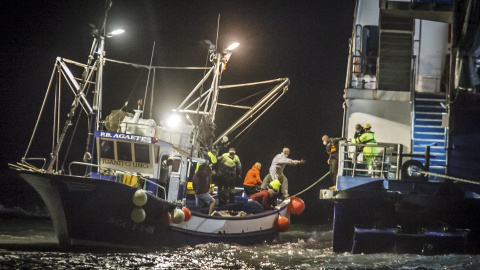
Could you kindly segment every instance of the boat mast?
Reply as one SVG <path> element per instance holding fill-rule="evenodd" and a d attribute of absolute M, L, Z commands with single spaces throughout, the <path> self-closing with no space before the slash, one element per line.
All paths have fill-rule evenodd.
<path fill-rule="evenodd" d="M 214 52 L 215 67 L 213 80 L 212 81 L 212 87 L 211 85 L 213 99 L 212 100 L 212 104 L 209 113 L 210 118 L 214 123 L 218 99 L 218 87 L 220 75 L 221 75 L 220 68 L 222 64 L 221 59 L 222 61 L 222 54 L 217 52 Z"/>
<path fill-rule="evenodd" d="M 102 108 L 102 100 L 103 78 L 103 68 L 105 60 L 104 59 L 105 53 L 104 49 L 105 43 L 105 37 L 112 36 L 106 33 L 106 27 L 107 15 L 110 8 L 111 8 L 112 2 L 108 0 L 105 5 L 105 13 L 103 23 L 100 31 L 93 30 L 92 34 L 94 37 L 94 44 L 97 44 L 95 49 L 97 57 L 96 66 L 97 70 L 95 88 L 93 102 L 93 111 L 89 118 L 89 127 L 87 140 L 86 147 L 86 152 L 84 155 L 84 162 L 93 162 L 93 155 L 95 147 L 95 142 L 94 137 L 95 131 L 100 130 L 100 123 Z M 88 174 L 92 172 L 92 168 L 93 167 L 89 166 L 86 173 Z"/>
<path fill-rule="evenodd" d="M 97 56 L 96 66 L 97 70 L 95 88 L 93 102 L 93 108 L 92 113 L 89 118 L 89 127 L 87 140 L 86 147 L 86 152 L 84 155 L 84 162 L 92 162 L 93 160 L 92 156 L 94 152 L 95 147 L 94 132 L 100 129 L 99 125 L 101 116 L 102 92 L 104 57 L 104 36 L 96 35 L 95 38 L 97 46 L 96 52 Z M 89 173 L 92 171 L 92 167 L 89 165 L 87 173 Z"/>
<path fill-rule="evenodd" d="M 94 141 L 94 132 L 99 129 L 99 120 L 101 116 L 102 90 L 102 82 L 104 59 L 104 46 L 105 34 L 99 34 L 101 32 L 105 33 L 105 25 L 107 13 L 111 6 L 111 1 L 107 1 L 106 8 L 102 29 L 103 30 L 99 31 L 95 27 L 92 31 L 92 35 L 94 39 L 85 71 L 82 77 L 81 85 L 78 84 L 73 76 L 63 63 L 60 61 L 60 68 L 64 69 L 70 80 L 77 92 L 69 113 L 61 135 L 51 155 L 46 171 L 48 173 L 54 173 L 53 168 L 57 161 L 59 152 L 63 143 L 64 138 L 68 129 L 72 124 L 72 119 L 81 100 L 88 106 L 87 114 L 89 117 L 89 127 L 86 151 L 84 158 L 85 162 L 92 162 L 92 155 L 95 146 Z M 86 81 L 89 69 L 97 71 L 96 76 L 95 90 L 93 102 L 93 107 L 89 106 L 86 100 L 84 91 L 87 84 Z M 91 68 L 90 67 L 91 62 L 94 58 L 93 54 L 97 54 L 97 59 Z M 88 173 L 91 172 L 91 167 L 88 168 Z"/>

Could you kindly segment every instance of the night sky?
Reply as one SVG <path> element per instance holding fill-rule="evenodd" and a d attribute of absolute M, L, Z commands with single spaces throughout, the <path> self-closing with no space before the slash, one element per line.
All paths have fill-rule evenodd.
<path fill-rule="evenodd" d="M 234 84 L 288 77 L 291 81 L 288 92 L 257 122 L 247 135 L 233 142 L 244 167 L 244 174 L 257 161 L 262 162 L 261 178 L 267 174 L 272 158 L 286 146 L 291 149 L 291 158 L 308 160 L 306 164 L 287 168 L 284 172 L 289 179 L 290 194 L 295 194 L 310 185 L 328 171 L 327 158 L 321 139 L 322 135 L 341 136 L 342 108 L 349 39 L 352 29 L 354 1 L 184 1 L 141 0 L 135 1 L 114 1 L 108 14 L 107 32 L 122 27 L 127 33 L 106 41 L 106 58 L 149 65 L 154 41 L 155 43 L 153 65 L 166 66 L 204 66 L 208 48 L 200 41 L 209 39 L 215 43 L 218 17 L 220 13 L 219 49 L 237 40 L 241 45 L 234 52 L 222 77 L 221 84 Z M 35 1 L 1 1 L 1 67 L 0 79 L 2 112 L 1 129 L 1 172 L 6 170 L 8 162 L 13 163 L 21 160 L 34 127 L 57 56 L 85 63 L 92 44 L 89 23 L 101 26 L 103 1 Z M 125 73 L 115 72 L 115 65 L 108 62 L 105 68 L 104 97 L 107 111 L 121 108 L 130 94 L 128 110 L 132 112 L 137 99 L 143 98 L 147 74 L 145 70 L 133 69 Z M 154 117 L 158 124 L 167 112 L 176 107 L 204 75 L 202 71 L 184 73 L 161 71 L 156 76 Z M 311 206 L 318 199 L 318 190 L 332 185 L 329 178 L 301 196 L 307 203 L 306 213 L 315 214 Z M 45 137 L 51 137 L 51 130 L 41 130 Z M 78 148 L 85 148 L 83 140 Z"/>

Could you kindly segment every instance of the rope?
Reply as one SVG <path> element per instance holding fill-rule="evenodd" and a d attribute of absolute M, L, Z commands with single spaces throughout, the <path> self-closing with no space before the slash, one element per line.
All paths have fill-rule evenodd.
<path fill-rule="evenodd" d="M 420 173 L 427 175 L 435 176 L 439 176 L 440 177 L 449 179 L 461 182 L 463 182 L 478 185 L 480 185 L 480 183 L 475 181 L 468 180 L 459 178 L 446 175 L 434 173 L 422 171 Z"/>
<path fill-rule="evenodd" d="M 303 193 L 308 190 L 321 181 L 327 176 L 331 173 L 330 171 L 328 172 L 322 177 L 314 183 L 302 191 L 290 197 L 295 197 Z"/>
<path fill-rule="evenodd" d="M 138 64 L 122 61 L 115 60 L 106 58 L 104 58 L 104 60 L 110 62 L 124 65 L 128 65 L 136 68 L 155 69 L 162 69 L 181 70 L 196 70 L 211 69 L 208 67 L 177 67 L 157 66 L 153 66 Z"/>

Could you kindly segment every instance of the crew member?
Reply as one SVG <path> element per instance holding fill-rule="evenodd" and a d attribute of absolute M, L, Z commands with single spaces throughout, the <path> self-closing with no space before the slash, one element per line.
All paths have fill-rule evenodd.
<path fill-rule="evenodd" d="M 360 124 L 356 124 L 355 129 L 355 131 L 354 138 L 358 138 L 365 133 L 365 132 L 362 125 Z M 354 149 L 356 149 L 355 161 L 356 163 L 356 157 L 363 151 L 363 147 L 358 146 Z"/>
<path fill-rule="evenodd" d="M 225 204 L 227 200 L 231 203 L 236 202 L 234 197 L 235 193 L 235 184 L 240 177 L 242 168 L 241 163 L 239 158 L 236 154 L 235 148 L 230 148 L 228 153 L 225 153 L 217 159 L 218 165 L 218 177 L 222 179 L 223 185 L 222 189 L 219 193 L 220 204 Z"/>
<path fill-rule="evenodd" d="M 282 151 L 282 153 L 276 155 L 272 161 L 272 163 L 269 169 L 269 173 L 273 181 L 277 179 L 281 182 L 281 191 L 284 197 L 289 197 L 288 190 L 288 181 L 287 177 L 283 173 L 284 169 L 286 165 L 291 165 L 304 164 L 306 161 L 302 159 L 300 160 L 293 160 L 288 158 L 290 152 L 289 148 L 285 147 Z"/>
<path fill-rule="evenodd" d="M 359 144 L 377 145 L 376 136 L 375 138 L 375 133 L 371 131 L 371 125 L 369 124 L 365 124 L 363 128 L 365 133 L 360 136 L 361 137 L 351 139 L 351 142 Z M 364 146 L 363 149 L 363 158 L 364 162 L 367 166 L 371 165 L 374 166 L 373 161 L 375 156 L 377 156 L 378 152 L 377 147 L 368 146 Z"/>
<path fill-rule="evenodd" d="M 209 205 L 209 215 L 211 215 L 215 206 L 215 199 L 209 194 L 209 190 L 208 177 L 212 174 L 212 170 L 208 164 L 208 161 L 200 166 L 198 171 L 194 175 L 192 181 L 193 188 L 195 192 L 196 200 L 197 198 L 200 204 L 204 202 Z"/>
<path fill-rule="evenodd" d="M 254 194 L 250 196 L 248 200 L 248 204 L 252 213 L 257 213 L 265 211 L 271 209 L 273 209 L 275 204 L 275 196 L 278 192 L 279 191 L 273 189 L 269 189 L 267 190 L 263 190 Z"/>
<path fill-rule="evenodd" d="M 244 190 L 247 196 L 248 197 L 249 197 L 254 194 L 258 191 L 260 186 L 262 183 L 260 176 L 261 163 L 257 161 L 247 173 L 244 180 L 243 187 L 244 185 Z"/>
<path fill-rule="evenodd" d="M 363 134 L 365 133 L 361 124 L 356 124 L 355 129 L 355 131 L 354 138 L 358 138 Z"/>
<path fill-rule="evenodd" d="M 329 187 L 329 189 L 336 189 L 336 183 L 338 172 L 338 140 L 340 140 L 336 138 L 334 139 L 330 139 L 328 135 L 324 135 L 322 138 L 323 143 L 326 147 L 326 151 L 329 156 L 327 163 L 329 164 L 329 168 L 331 175 L 333 186 Z"/>

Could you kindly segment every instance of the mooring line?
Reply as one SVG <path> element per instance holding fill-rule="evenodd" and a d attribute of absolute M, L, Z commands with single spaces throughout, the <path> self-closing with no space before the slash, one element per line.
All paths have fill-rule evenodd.
<path fill-rule="evenodd" d="M 308 190 L 321 181 L 327 176 L 331 173 L 330 171 L 328 172 L 322 177 L 314 183 L 302 191 L 292 196 L 293 197 L 297 196 L 303 193 Z"/>

